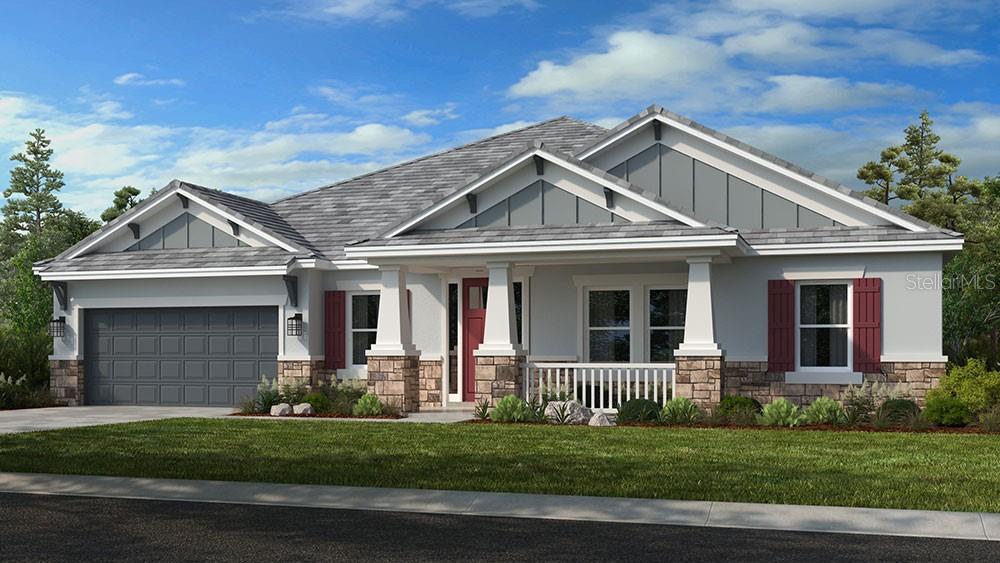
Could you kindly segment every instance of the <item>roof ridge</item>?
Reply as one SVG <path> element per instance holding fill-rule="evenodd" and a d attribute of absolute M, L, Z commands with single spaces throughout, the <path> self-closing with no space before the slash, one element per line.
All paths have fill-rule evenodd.
<path fill-rule="evenodd" d="M 334 187 L 388 171 L 460 150 L 472 147 L 479 144 L 562 120 L 573 121 L 591 126 L 600 127 L 599 125 L 577 119 L 567 115 L 562 115 L 557 117 L 546 120 L 505 132 L 486 137 L 460 145 L 444 149 L 425 155 L 391 165 L 315 188 L 284 197 L 274 201 L 269 206 Z"/>

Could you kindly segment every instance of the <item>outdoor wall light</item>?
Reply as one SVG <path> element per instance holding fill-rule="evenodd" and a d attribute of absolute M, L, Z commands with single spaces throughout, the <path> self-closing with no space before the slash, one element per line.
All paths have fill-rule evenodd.
<path fill-rule="evenodd" d="M 48 324 L 48 334 L 52 337 L 64 337 L 65 333 L 66 321 L 64 316 L 62 316 L 51 320 Z"/>
<path fill-rule="evenodd" d="M 287 319 L 287 328 L 286 332 L 288 336 L 301 336 L 303 333 L 303 317 L 301 313 L 297 313 Z"/>

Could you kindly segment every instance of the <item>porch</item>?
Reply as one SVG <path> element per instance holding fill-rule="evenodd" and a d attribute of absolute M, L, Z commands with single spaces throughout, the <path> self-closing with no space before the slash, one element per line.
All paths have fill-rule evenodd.
<path fill-rule="evenodd" d="M 569 240 L 539 248 L 512 246 L 493 247 L 489 242 L 447 249 L 415 244 L 379 247 L 360 246 L 348 253 L 379 267 L 381 281 L 375 342 L 366 353 L 369 391 L 412 412 L 422 409 L 470 407 L 484 400 L 492 403 L 511 393 L 527 399 L 570 397 L 595 410 L 614 411 L 628 399 L 645 398 L 658 402 L 684 395 L 708 407 L 721 399 L 721 352 L 716 335 L 713 306 L 713 269 L 741 253 L 735 234 L 714 234 L 703 240 L 687 234 L 653 239 Z M 406 284 L 437 277 L 439 287 L 431 311 L 417 306 Z M 437 328 L 418 315 L 431 313 L 440 320 L 440 357 L 418 348 L 414 341 L 433 342 L 426 332 Z M 579 228 L 570 234 L 580 238 Z"/>

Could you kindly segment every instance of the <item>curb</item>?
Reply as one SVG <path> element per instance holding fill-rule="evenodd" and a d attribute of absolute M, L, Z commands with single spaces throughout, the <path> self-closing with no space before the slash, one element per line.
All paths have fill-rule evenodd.
<path fill-rule="evenodd" d="M 0 492 L 127 499 L 218 503 L 459 515 L 730 528 L 1000 541 L 1000 514 L 990 513 L 934 511 L 666 500 L 428 490 L 209 481 L 15 473 L 0 473 Z"/>

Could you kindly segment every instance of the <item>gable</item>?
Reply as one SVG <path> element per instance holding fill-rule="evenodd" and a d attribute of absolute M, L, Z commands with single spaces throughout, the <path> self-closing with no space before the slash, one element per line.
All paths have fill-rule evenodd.
<path fill-rule="evenodd" d="M 143 213 L 129 214 L 123 217 L 116 229 L 108 232 L 105 237 L 90 248 L 86 249 L 85 254 L 146 250 L 234 247 L 238 246 L 265 247 L 276 246 L 271 242 L 249 228 L 233 227 L 233 223 L 214 208 L 189 198 L 183 199 L 174 193 L 153 195 L 162 199 L 152 202 Z M 133 230 L 138 229 L 138 238 Z"/>
<path fill-rule="evenodd" d="M 690 210 L 697 217 L 742 229 L 805 228 L 837 225 L 836 221 L 681 152 L 658 142 L 655 143 L 610 169 L 610 173 L 657 194 L 669 203 L 677 207 Z"/>
<path fill-rule="evenodd" d="M 471 218 L 456 228 L 499 226 L 584 225 L 629 222 L 629 221 L 607 209 L 593 204 L 544 180 L 538 180 Z"/>
<path fill-rule="evenodd" d="M 658 112 L 644 118 L 630 120 L 616 133 L 581 153 L 580 157 L 598 167 L 604 168 L 652 191 L 679 207 L 690 202 L 693 215 L 700 219 L 718 221 L 738 228 L 811 227 L 836 225 L 855 226 L 901 225 L 909 229 L 921 230 L 920 226 L 905 218 L 832 188 L 818 184 L 791 164 L 779 165 L 761 158 L 765 153 L 717 133 L 701 131 L 692 121 L 672 121 Z"/>
<path fill-rule="evenodd" d="M 183 213 L 162 227 L 156 229 L 137 242 L 125 249 L 125 251 L 175 249 L 245 247 L 250 245 L 231 234 L 189 213 Z"/>
<path fill-rule="evenodd" d="M 693 226 L 702 226 L 698 222 L 671 208 L 651 193 L 644 192 L 582 162 L 567 160 L 537 147 L 516 156 L 386 232 L 389 237 L 411 230 L 440 230 L 478 226 L 541 225 L 565 225 L 657 221 L 680 222 Z"/>

